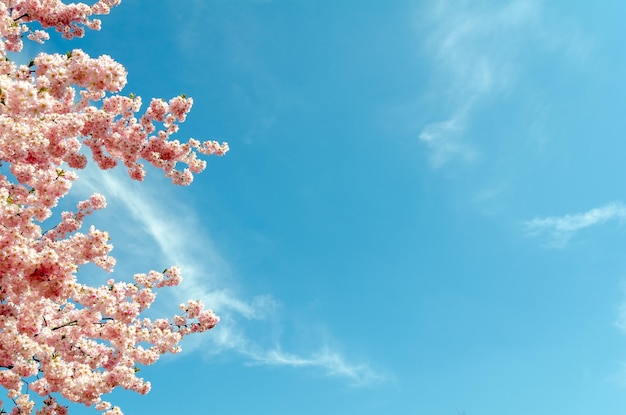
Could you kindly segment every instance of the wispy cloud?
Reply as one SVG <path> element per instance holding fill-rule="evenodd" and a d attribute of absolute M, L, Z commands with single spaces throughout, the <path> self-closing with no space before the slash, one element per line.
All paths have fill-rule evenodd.
<path fill-rule="evenodd" d="M 611 203 L 598 208 L 594 208 L 585 212 L 560 216 L 556 216 L 541 218 L 537 218 L 524 222 L 523 225 L 526 235 L 532 237 L 547 236 L 548 242 L 548 246 L 556 248 L 564 247 L 577 231 L 612 220 L 616 220 L 623 221 L 626 217 L 626 205 L 619 203 Z"/>
<path fill-rule="evenodd" d="M 264 365 L 275 366 L 307 367 L 320 368 L 324 369 L 328 375 L 348 379 L 353 386 L 367 386 L 385 380 L 385 377 L 373 371 L 369 366 L 364 364 L 358 365 L 348 364 L 343 356 L 336 352 L 328 348 L 324 348 L 308 357 L 300 356 L 282 351 L 280 347 L 266 350 L 259 354 L 253 353 L 247 354 L 255 363 Z"/>
<path fill-rule="evenodd" d="M 446 164 L 453 159 L 461 159 L 467 161 L 472 161 L 477 157 L 477 153 L 475 149 L 463 141 L 463 133 L 465 129 L 465 113 L 459 112 L 450 119 L 445 121 L 428 124 L 422 131 L 419 136 L 420 140 L 430 149 L 430 160 L 431 164 L 434 168 L 438 168 Z"/>
<path fill-rule="evenodd" d="M 431 149 L 431 164 L 437 168 L 455 159 L 473 160 L 479 151 L 463 139 L 469 120 L 477 105 L 487 98 L 501 92 L 510 86 L 516 78 L 516 69 L 519 58 L 520 42 L 525 42 L 524 33 L 539 13 L 539 5 L 537 1 L 515 0 L 502 6 L 489 8 L 469 2 L 449 1 L 437 1 L 426 14 L 426 18 L 432 25 L 431 35 L 426 38 L 425 46 L 431 55 L 438 75 L 435 81 L 441 91 L 439 95 L 453 109 L 447 119 L 428 124 L 418 137 Z"/>
<path fill-rule="evenodd" d="M 245 356 L 250 364 L 316 368 L 326 375 L 346 379 L 352 385 L 362 386 L 381 381 L 384 377 L 374 372 L 368 364 L 357 364 L 349 361 L 345 356 L 323 344 L 315 345 L 309 354 L 300 354 L 285 352 L 275 338 L 260 338 L 255 333 L 259 331 L 259 326 L 265 327 L 267 333 L 275 332 L 272 325 L 279 324 L 280 303 L 271 295 L 259 295 L 249 299 L 241 298 L 234 287 L 235 283 L 229 278 L 231 272 L 229 265 L 206 233 L 198 233 L 202 227 L 194 213 L 180 206 L 168 206 L 168 191 L 160 188 L 158 198 L 145 186 L 134 185 L 124 176 L 111 171 L 104 173 L 97 170 L 82 171 L 80 183 L 84 190 L 102 192 L 110 202 L 107 210 L 123 210 L 127 221 L 122 225 L 143 232 L 149 240 L 144 242 L 158 247 L 160 256 L 170 264 L 179 265 L 183 271 L 184 280 L 182 285 L 176 289 L 176 304 L 191 299 L 200 299 L 221 316 L 221 323 L 207 335 L 189 339 L 185 344 L 187 350 L 204 350 L 209 355 L 230 351 Z M 135 262 L 143 261 L 136 257 Z"/>
<path fill-rule="evenodd" d="M 430 7 L 420 10 L 421 29 L 428 33 L 423 42 L 424 48 L 431 60 L 434 74 L 432 81 L 437 98 L 432 106 L 442 108 L 443 115 L 425 126 L 419 135 L 420 140 L 430 149 L 432 166 L 437 168 L 455 160 L 475 160 L 480 153 L 475 144 L 467 141 L 466 132 L 472 127 L 472 121 L 482 105 L 496 97 L 512 92 L 539 49 L 572 57 L 581 51 L 570 45 L 584 43 L 574 29 L 561 27 L 559 22 L 554 24 L 543 21 L 542 0 L 514 0 L 506 2 L 477 2 L 453 0 L 440 0 L 429 3 Z"/>

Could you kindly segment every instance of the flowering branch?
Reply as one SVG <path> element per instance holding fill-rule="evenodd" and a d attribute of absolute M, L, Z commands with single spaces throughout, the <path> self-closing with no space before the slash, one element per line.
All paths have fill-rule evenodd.
<path fill-rule="evenodd" d="M 65 3 L 60 0 L 0 0 L 0 165 L 10 170 L 10 177 L 0 174 L 0 369 L 0 386 L 6 388 L 13 405 L 12 414 L 32 414 L 35 404 L 28 392 L 39 395 L 44 401 L 37 414 L 67 414 L 67 408 L 58 404 L 56 397 L 94 407 L 108 415 L 120 415 L 120 409 L 101 399 L 118 386 L 144 394 L 150 390 L 150 383 L 137 376 L 138 365 L 153 365 L 164 353 L 177 353 L 183 336 L 210 330 L 220 319 L 197 300 L 181 305 L 182 315 L 152 320 L 140 316 L 156 299 L 156 290 L 179 285 L 182 279 L 178 267 L 134 275 L 134 284 L 109 280 L 103 285 L 94 287 L 81 283 L 77 277 L 78 269 L 87 264 L 94 264 L 111 273 L 115 264 L 108 234 L 93 227 L 81 232 L 84 218 L 107 205 L 105 198 L 97 193 L 78 203 L 76 212 L 61 212 L 59 222 L 44 232 L 41 224 L 49 221 L 61 198 L 67 196 L 80 171 L 90 162 L 84 150 L 89 148 L 92 161 L 103 170 L 123 164 L 132 180 L 142 180 L 145 175 L 144 163 L 151 164 L 177 185 L 188 185 L 207 165 L 197 154 L 221 156 L 228 151 L 227 143 L 190 139 L 184 142 L 172 138 L 192 107 L 193 100 L 183 95 L 168 100 L 152 99 L 143 113 L 141 97 L 119 95 L 126 83 L 126 69 L 107 55 L 93 58 L 78 48 L 64 54 L 39 53 L 26 65 L 17 65 L 8 58 L 7 52 L 21 52 L 24 37 L 42 43 L 50 38 L 45 29 L 52 28 L 68 39 L 84 36 L 85 29 L 99 30 L 101 22 L 92 16 L 108 14 L 121 0 L 99 0 L 90 6 L 83 3 Z M 29 25 L 34 21 L 44 30 L 33 30 Z"/>

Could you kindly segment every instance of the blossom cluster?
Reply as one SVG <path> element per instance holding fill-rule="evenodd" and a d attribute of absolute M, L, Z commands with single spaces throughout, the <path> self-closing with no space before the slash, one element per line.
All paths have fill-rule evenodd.
<path fill-rule="evenodd" d="M 119 95 L 126 82 L 126 69 L 107 55 L 93 58 L 78 49 L 62 54 L 40 53 L 26 65 L 17 65 L 8 58 L 7 52 L 20 52 L 24 37 L 40 42 L 50 38 L 45 29 L 52 28 L 68 39 L 84 36 L 85 28 L 99 30 L 101 22 L 93 16 L 106 14 L 122 0 L 99 0 L 90 6 L 83 3 L 66 4 L 60 0 L 0 0 L 0 162 L 6 175 L 0 174 L 0 385 L 8 390 L 14 414 L 66 414 L 68 409 L 57 401 L 59 395 L 67 400 L 92 406 L 108 415 L 121 414 L 120 409 L 103 400 L 102 396 L 119 387 L 142 393 L 150 391 L 150 383 L 137 376 L 138 366 L 154 364 L 162 354 L 177 352 L 183 336 L 212 329 L 220 319 L 210 310 L 205 310 L 198 300 L 181 305 L 181 314 L 168 319 L 149 320 L 141 315 L 155 300 L 157 289 L 178 285 L 182 281 L 178 267 L 135 275 L 132 283 L 109 280 L 97 288 L 84 284 L 76 277 L 81 266 L 92 264 L 111 272 L 116 261 L 110 254 L 112 247 L 107 233 L 92 226 L 86 231 L 81 231 L 85 218 L 106 205 L 105 197 L 96 193 L 86 200 L 79 202 L 74 212 L 62 212 L 55 226 L 49 226 L 60 199 L 66 196 L 83 168 L 89 163 L 86 147 L 99 168 L 107 170 L 123 163 L 132 179 L 142 180 L 145 175 L 144 162 L 160 170 L 176 185 L 189 185 L 196 174 L 204 170 L 206 162 L 197 155 L 224 155 L 228 150 L 227 143 L 190 139 L 183 143 L 172 138 L 191 109 L 193 100 L 183 95 L 168 100 L 152 99 L 144 112 L 141 97 Z M 41 396 L 41 407 L 35 410 L 35 395 Z M 38 29 L 30 27 L 36 21 Z"/>

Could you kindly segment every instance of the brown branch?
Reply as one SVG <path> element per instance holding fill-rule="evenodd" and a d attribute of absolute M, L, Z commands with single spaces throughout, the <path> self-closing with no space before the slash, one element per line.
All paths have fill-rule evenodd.
<path fill-rule="evenodd" d="M 58 330 L 58 329 L 70 326 L 76 325 L 78 324 L 78 320 L 74 320 L 60 326 L 55 327 L 51 329 L 53 331 Z"/>

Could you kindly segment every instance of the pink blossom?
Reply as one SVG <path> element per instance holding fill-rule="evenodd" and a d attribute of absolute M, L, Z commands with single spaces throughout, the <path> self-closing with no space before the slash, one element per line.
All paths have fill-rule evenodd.
<path fill-rule="evenodd" d="M 102 396 L 119 387 L 145 394 L 150 390 L 150 383 L 137 376 L 136 365 L 153 365 L 164 353 L 177 353 L 183 336 L 212 329 L 220 319 L 198 301 L 190 301 L 182 306 L 184 315 L 150 320 L 141 315 L 155 300 L 158 289 L 177 286 L 182 280 L 180 268 L 174 266 L 165 270 L 136 274 L 132 283 L 110 279 L 101 286 L 89 286 L 79 281 L 78 272 L 84 265 L 94 264 L 111 273 L 115 264 L 108 233 L 93 226 L 83 230 L 84 219 L 106 206 L 106 199 L 98 192 L 79 202 L 73 211 L 60 212 L 56 226 L 47 222 L 78 178 L 77 170 L 83 169 L 91 160 L 104 171 L 123 163 L 131 179 L 144 180 L 146 163 L 160 170 L 177 185 L 188 185 L 207 165 L 198 155 L 224 155 L 228 150 L 228 144 L 192 139 L 183 141 L 173 138 L 190 111 L 193 100 L 182 95 L 168 100 L 152 99 L 147 109 L 141 114 L 141 97 L 119 95 L 126 83 L 126 69 L 109 56 L 91 57 L 79 48 L 65 54 L 37 54 L 29 65 L 17 65 L 6 58 L 8 51 L 21 52 L 23 38 L 43 43 L 50 37 L 44 29 L 54 29 L 68 39 L 84 36 L 86 29 L 98 30 L 102 22 L 93 16 L 108 14 L 121 0 L 99 0 L 91 6 L 81 3 L 66 3 L 60 0 L 14 0 L 0 3 L 0 159 L 10 170 L 12 178 L 0 174 L 0 364 L 0 384 L 15 403 L 12 413 L 31 414 L 36 402 L 42 402 L 36 413 L 64 415 L 68 410 L 56 401 L 57 397 L 92 406 L 108 415 L 122 415 L 121 410 L 102 400 Z"/>

